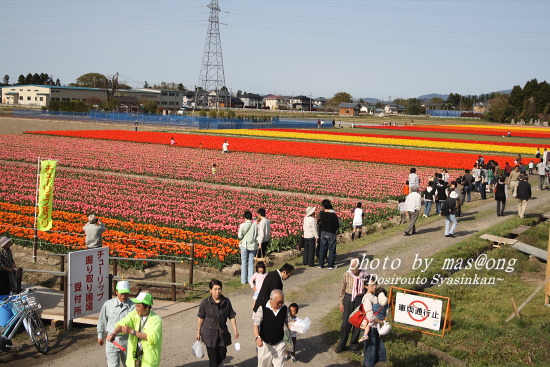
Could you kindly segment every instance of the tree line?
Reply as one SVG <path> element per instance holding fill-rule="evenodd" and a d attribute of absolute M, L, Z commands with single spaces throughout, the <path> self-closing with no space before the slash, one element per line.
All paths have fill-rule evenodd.
<path fill-rule="evenodd" d="M 35 84 L 36 85 L 53 85 L 60 86 L 61 83 L 58 77 L 54 82 L 53 77 L 45 73 L 39 73 L 41 74 L 36 73 L 32 74 L 33 73 L 28 73 L 25 77 L 22 73 L 18 78 L 17 83 L 10 84 L 10 79 L 9 75 L 5 75 L 1 84 L 2 86 L 19 85 Z"/>
<path fill-rule="evenodd" d="M 513 120 L 518 121 L 522 119 L 528 122 L 532 119 L 537 120 L 546 121 L 550 119 L 550 85 L 545 81 L 539 83 L 536 78 L 527 82 L 522 89 L 519 85 L 514 86 L 510 94 L 497 94 L 494 98 L 490 100 L 490 107 L 486 118 L 490 121 L 501 122 L 510 122 Z"/>

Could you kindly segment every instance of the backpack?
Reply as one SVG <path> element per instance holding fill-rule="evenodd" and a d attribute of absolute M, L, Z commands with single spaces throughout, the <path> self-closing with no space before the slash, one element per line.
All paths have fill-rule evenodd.
<path fill-rule="evenodd" d="M 444 200 L 441 207 L 441 211 L 440 212 L 442 216 L 449 216 L 450 214 L 450 209 L 449 205 L 448 200 Z"/>

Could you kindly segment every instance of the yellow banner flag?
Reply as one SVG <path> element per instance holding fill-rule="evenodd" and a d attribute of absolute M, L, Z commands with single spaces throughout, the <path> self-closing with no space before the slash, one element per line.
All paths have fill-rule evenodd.
<path fill-rule="evenodd" d="M 41 162 L 39 189 L 39 196 L 37 206 L 38 206 L 37 225 L 37 229 L 43 231 L 49 231 L 52 227 L 52 211 L 53 201 L 54 181 L 56 170 L 57 161 L 45 160 Z"/>

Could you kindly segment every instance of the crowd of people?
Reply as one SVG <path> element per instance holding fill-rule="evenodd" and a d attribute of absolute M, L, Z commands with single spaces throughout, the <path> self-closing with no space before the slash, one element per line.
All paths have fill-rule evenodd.
<path fill-rule="evenodd" d="M 414 167 L 410 169 L 407 183 L 404 189 L 405 197 L 399 200 L 397 208 L 401 214 L 399 224 L 409 222 L 403 235 L 410 236 L 416 233 L 416 222 L 421 212 L 423 217 L 429 217 L 433 206 L 435 206 L 435 215 L 445 216 L 445 237 L 454 237 L 458 219 L 462 214 L 462 204 L 472 200 L 472 193 L 477 194 L 480 200 L 486 200 L 489 193 L 493 193 L 496 204 L 496 211 L 498 216 L 505 215 L 506 204 L 510 197 L 517 199 L 518 209 L 518 216 L 524 217 L 528 201 L 532 195 L 531 187 L 528 182 L 529 176 L 534 175 L 535 167 L 539 177 L 538 190 L 550 189 L 549 175 L 550 169 L 550 163 L 546 162 L 538 149 L 534 157 L 540 161 L 535 165 L 532 159 L 526 167 L 522 162 L 521 155 L 516 158 L 513 166 L 506 162 L 503 168 L 494 159 L 486 162 L 483 156 L 479 156 L 472 169 L 465 169 L 464 174 L 452 179 L 446 169 L 426 178 L 426 183 L 421 193 L 421 181 Z"/>

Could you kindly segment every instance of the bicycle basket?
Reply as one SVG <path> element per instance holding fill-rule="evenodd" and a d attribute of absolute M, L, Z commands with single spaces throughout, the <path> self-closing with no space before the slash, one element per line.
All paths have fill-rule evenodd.
<path fill-rule="evenodd" d="M 37 302 L 34 296 L 30 295 L 25 295 L 17 299 L 16 298 L 12 304 L 12 310 L 15 315 L 25 309 L 34 311 L 40 313 L 41 311 L 41 307 L 40 303 Z"/>

